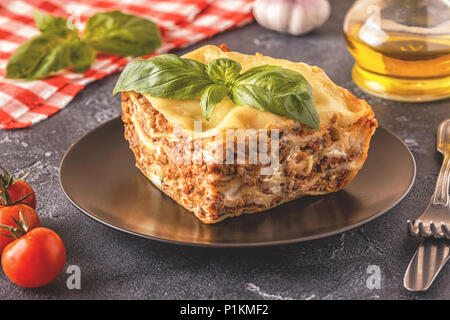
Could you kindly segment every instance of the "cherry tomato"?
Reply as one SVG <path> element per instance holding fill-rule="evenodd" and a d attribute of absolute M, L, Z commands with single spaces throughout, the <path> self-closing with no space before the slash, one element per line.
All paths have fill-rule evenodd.
<path fill-rule="evenodd" d="M 66 252 L 65 247 L 60 237 L 53 231 L 47 228 L 39 227 L 28 232 L 18 239 L 7 245 L 2 254 L 1 262 L 4 272 L 11 281 L 22 287 L 32 288 L 44 286 L 54 280 L 62 272 L 66 258 Z"/>
<path fill-rule="evenodd" d="M 12 202 L 15 202 L 23 198 L 28 195 L 30 195 L 28 197 L 21 201 L 21 203 L 23 203 L 27 204 L 34 209 L 36 208 L 36 197 L 32 188 L 27 182 L 20 180 L 15 182 L 7 188 L 7 192 L 8 192 Z"/>
<path fill-rule="evenodd" d="M 10 206 L 4 206 L 0 207 L 0 224 L 3 225 L 13 227 L 18 227 L 13 218 L 20 222 L 20 212 L 21 212 L 28 225 L 28 230 L 35 228 L 40 226 L 40 220 L 37 214 L 34 209 L 29 206 L 25 204 L 17 204 Z M 11 232 L 7 230 L 0 228 L 0 247 L 0 254 L 2 253 L 4 248 L 10 243 L 15 239 L 4 235 L 12 236 Z"/>
<path fill-rule="evenodd" d="M 13 204 L 19 201 L 19 199 L 21 203 L 26 203 L 34 209 L 36 208 L 36 197 L 32 188 L 29 184 L 23 181 L 30 173 L 30 171 L 17 178 L 12 177 L 6 169 L 0 165 L 0 169 L 3 173 L 0 173 L 0 205 L 8 205 Z"/>

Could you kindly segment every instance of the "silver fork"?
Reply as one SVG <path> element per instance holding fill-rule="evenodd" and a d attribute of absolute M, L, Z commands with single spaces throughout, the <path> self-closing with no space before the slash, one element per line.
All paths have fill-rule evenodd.
<path fill-rule="evenodd" d="M 408 221 L 408 230 L 410 235 L 424 237 L 423 241 L 417 250 L 409 265 L 404 278 L 404 285 L 408 290 L 415 291 L 425 291 L 430 287 L 439 272 L 448 260 L 450 256 L 450 214 L 449 186 L 450 180 L 450 119 L 447 119 L 439 125 L 437 136 L 437 150 L 443 154 L 444 160 L 437 181 L 434 193 L 427 207 L 422 215 L 414 222 Z"/>

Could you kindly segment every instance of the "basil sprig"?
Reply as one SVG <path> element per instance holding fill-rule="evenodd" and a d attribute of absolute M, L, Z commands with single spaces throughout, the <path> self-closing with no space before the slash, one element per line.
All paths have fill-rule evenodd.
<path fill-rule="evenodd" d="M 32 38 L 20 46 L 8 60 L 6 78 L 37 79 L 45 78 L 49 74 L 65 68 L 72 67 L 75 72 L 85 72 L 91 65 L 95 58 L 96 51 L 134 57 L 152 53 L 161 45 L 161 38 L 157 26 L 151 21 L 131 15 L 124 14 L 119 11 L 112 11 L 95 14 L 88 19 L 83 36 L 80 38 L 78 29 L 67 19 L 46 14 L 35 11 L 34 16 L 36 25 L 42 33 Z"/>
<path fill-rule="evenodd" d="M 215 105 L 228 96 L 234 104 L 241 106 L 250 106 L 263 111 L 267 111 L 299 121 L 317 130 L 319 129 L 319 117 L 315 105 L 312 88 L 301 73 L 278 66 L 264 65 L 252 68 L 241 74 L 242 66 L 236 61 L 225 58 L 216 59 L 206 65 L 191 59 L 181 58 L 173 54 L 165 54 L 144 60 L 136 60 L 129 63 L 121 74 L 115 86 L 113 94 L 122 91 L 134 91 L 140 93 L 147 93 L 155 97 L 174 99 L 187 99 L 200 98 L 201 111 L 204 118 L 209 120 Z"/>
<path fill-rule="evenodd" d="M 116 54 L 124 56 L 130 56 L 135 57 L 150 54 L 160 47 L 162 43 L 159 31 L 156 25 L 152 22 L 143 18 L 131 15 L 126 15 L 119 11 L 112 11 L 110 12 L 98 13 L 91 17 L 87 21 L 83 36 L 84 40 L 98 51 Z"/>

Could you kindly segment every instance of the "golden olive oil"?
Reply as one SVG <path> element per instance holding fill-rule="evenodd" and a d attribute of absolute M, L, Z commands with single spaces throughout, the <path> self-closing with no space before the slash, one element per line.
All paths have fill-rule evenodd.
<path fill-rule="evenodd" d="M 361 40 L 359 36 L 360 24 L 353 24 L 345 35 L 348 47 L 355 60 L 355 65 L 352 72 L 353 79 L 362 89 L 374 94 L 388 99 L 404 101 L 429 101 L 442 99 L 450 97 L 450 35 L 420 35 L 403 32 L 386 32 L 382 43 L 373 46 Z"/>

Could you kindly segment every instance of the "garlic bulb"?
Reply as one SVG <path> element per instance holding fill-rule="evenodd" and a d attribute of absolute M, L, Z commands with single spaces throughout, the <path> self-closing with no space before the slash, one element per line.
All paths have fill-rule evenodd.
<path fill-rule="evenodd" d="M 254 2 L 253 13 L 255 18 L 259 24 L 266 28 L 277 31 L 294 35 L 298 35 L 306 33 L 322 25 L 327 20 L 330 15 L 330 5 L 328 0 L 257 0 Z"/>

